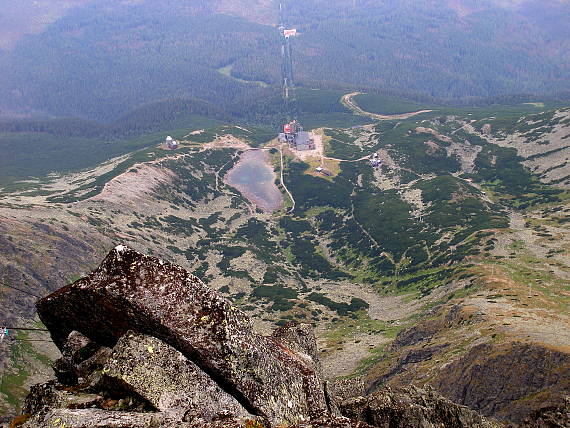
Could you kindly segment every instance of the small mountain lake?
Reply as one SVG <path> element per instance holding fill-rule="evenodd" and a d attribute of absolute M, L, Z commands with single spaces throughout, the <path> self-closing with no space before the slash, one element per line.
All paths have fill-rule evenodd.
<path fill-rule="evenodd" d="M 228 173 L 225 178 L 226 183 L 236 188 L 248 199 L 264 211 L 276 211 L 283 205 L 283 198 L 281 193 L 274 182 L 276 177 L 273 169 L 268 161 L 268 155 L 265 151 L 259 150 L 252 150 L 246 152 L 242 155 L 240 160 Z"/>

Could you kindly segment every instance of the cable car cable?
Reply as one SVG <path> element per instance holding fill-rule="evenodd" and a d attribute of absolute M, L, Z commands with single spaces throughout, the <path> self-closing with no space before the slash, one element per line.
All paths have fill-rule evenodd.
<path fill-rule="evenodd" d="M 4 286 L 21 292 L 26 294 L 30 295 L 39 299 L 43 298 L 41 297 L 28 291 L 24 290 L 21 289 L 4 283 L 0 283 L 0 286 Z"/>

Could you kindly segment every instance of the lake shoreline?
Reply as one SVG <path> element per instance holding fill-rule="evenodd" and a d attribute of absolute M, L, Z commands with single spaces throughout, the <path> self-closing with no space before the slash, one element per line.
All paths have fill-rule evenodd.
<path fill-rule="evenodd" d="M 247 199 L 254 204 L 264 212 L 272 212 L 277 211 L 284 206 L 283 195 L 275 183 L 277 176 L 275 171 L 268 158 L 268 154 L 263 150 L 251 150 L 245 152 L 241 155 L 240 159 L 228 173 L 224 177 L 224 182 L 229 185 L 235 188 Z"/>

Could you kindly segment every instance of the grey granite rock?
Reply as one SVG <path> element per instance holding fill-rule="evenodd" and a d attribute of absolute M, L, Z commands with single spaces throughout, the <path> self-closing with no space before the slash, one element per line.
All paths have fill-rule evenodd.
<path fill-rule="evenodd" d="M 255 332 L 250 319 L 221 295 L 205 286 L 200 280 L 180 267 L 142 254 L 123 246 L 119 246 L 110 252 L 98 269 L 87 277 L 67 286 L 40 300 L 37 305 L 38 313 L 51 334 L 54 342 L 62 349 L 71 331 L 76 330 L 93 341 L 104 346 L 112 347 L 127 331 L 132 330 L 155 337 L 170 345 L 196 364 L 226 391 L 237 399 L 248 412 L 265 418 L 272 423 L 294 423 L 316 417 L 328 412 L 322 381 L 314 367 L 307 361 L 306 354 L 295 351 L 284 345 L 276 337 L 265 337 Z"/>
<path fill-rule="evenodd" d="M 160 411 L 178 415 L 179 419 L 200 418 L 206 422 L 225 417 L 232 416 L 243 418 L 253 418 L 235 398 L 227 393 L 194 363 L 172 347 L 153 337 L 129 332 L 119 340 L 103 369 L 102 386 L 109 389 L 111 384 L 116 384 L 143 397 Z"/>

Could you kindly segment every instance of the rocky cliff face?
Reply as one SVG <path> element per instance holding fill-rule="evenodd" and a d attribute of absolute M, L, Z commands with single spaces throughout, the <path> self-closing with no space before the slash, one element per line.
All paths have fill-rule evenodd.
<path fill-rule="evenodd" d="M 343 401 L 340 405 L 342 413 L 354 419 L 366 422 L 374 426 L 390 428 L 413 428 L 444 427 L 448 428 L 461 427 L 478 427 L 491 428 L 499 426 L 498 423 L 486 420 L 480 415 L 463 407 L 458 406 L 431 390 L 425 391 L 414 387 L 393 389 L 385 388 L 372 395 L 364 397 L 361 396 Z"/>
<path fill-rule="evenodd" d="M 90 427 L 243 427 L 254 428 L 283 426 L 310 427 L 487 427 L 499 426 L 465 407 L 454 404 L 432 392 L 426 392 L 415 388 L 398 390 L 383 389 L 368 397 L 353 397 L 346 388 L 329 388 L 322 378 L 315 339 L 310 327 L 292 323 L 278 329 L 270 336 L 263 336 L 255 332 L 248 317 L 225 299 L 180 267 L 143 255 L 123 246 L 117 246 L 93 273 L 39 301 L 37 306 L 40 316 L 64 356 L 53 365 L 57 380 L 34 386 L 24 405 L 25 415 L 18 424 L 28 428 L 41 426 Z"/>
<path fill-rule="evenodd" d="M 566 402 L 570 384 L 570 355 L 564 346 L 556 347 L 545 342 L 524 341 L 525 338 L 505 336 L 494 338 L 472 333 L 487 325 L 482 312 L 456 305 L 446 310 L 437 311 L 436 316 L 401 331 L 395 339 L 378 372 L 371 371 L 363 388 L 373 392 L 381 386 L 396 386 L 412 383 L 422 387 L 431 386 L 440 394 L 456 403 L 464 405 L 485 415 L 507 422 L 521 424 L 527 417 L 534 418 L 542 409 L 555 408 Z M 458 352 L 457 340 L 462 340 L 465 351 Z"/>
<path fill-rule="evenodd" d="M 570 397 L 565 397 L 563 402 L 556 406 L 548 406 L 534 412 L 527 418 L 523 422 L 519 427 L 522 428 L 531 428 L 554 427 L 566 427 L 570 426 Z"/>
<path fill-rule="evenodd" d="M 570 368 L 570 355 L 541 346 L 521 343 L 510 343 L 503 345 L 482 344 L 475 347 L 465 356 L 442 369 L 433 383 L 439 392 L 456 402 L 477 410 L 486 415 L 492 415 L 497 418 L 519 422 L 534 409 L 555 405 L 561 402 L 559 398 L 570 391 L 570 379 L 568 375 Z"/>

